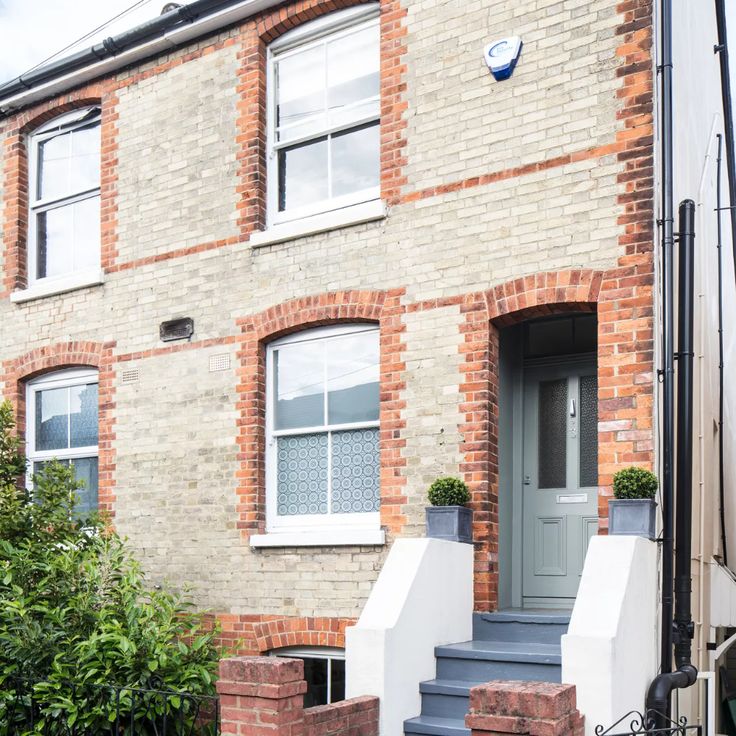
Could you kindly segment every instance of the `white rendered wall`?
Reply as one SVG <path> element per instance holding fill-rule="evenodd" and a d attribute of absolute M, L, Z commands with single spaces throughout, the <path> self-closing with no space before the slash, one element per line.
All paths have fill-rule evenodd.
<path fill-rule="evenodd" d="M 434 646 L 468 640 L 472 637 L 472 596 L 473 545 L 424 538 L 396 539 L 357 624 L 346 631 L 346 697 L 373 695 L 380 697 L 380 736 L 395 736 L 403 733 L 403 720 L 419 714 L 421 706 L 418 683 L 435 677 Z"/>
<path fill-rule="evenodd" d="M 586 736 L 592 736 L 596 725 L 607 727 L 632 710 L 643 711 L 646 689 L 656 673 L 658 641 L 657 630 L 657 544 L 640 537 L 628 536 L 595 536 L 591 540 L 567 635 L 562 637 L 562 683 L 575 684 L 577 691 L 577 707 L 585 717 Z"/>

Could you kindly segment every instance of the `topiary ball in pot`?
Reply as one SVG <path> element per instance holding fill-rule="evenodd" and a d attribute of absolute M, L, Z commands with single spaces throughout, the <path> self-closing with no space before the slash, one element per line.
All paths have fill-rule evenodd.
<path fill-rule="evenodd" d="M 632 466 L 623 469 L 616 472 L 613 479 L 613 489 L 614 497 L 618 499 L 650 499 L 654 498 L 658 485 L 657 477 L 651 471 L 638 467 Z"/>
<path fill-rule="evenodd" d="M 632 466 L 620 470 L 614 474 L 613 485 L 614 499 L 609 501 L 609 535 L 628 535 L 641 536 L 652 540 L 656 539 L 656 502 L 654 498 L 658 485 L 657 477 L 651 471 L 638 467 Z"/>
<path fill-rule="evenodd" d="M 472 510 L 465 506 L 470 500 L 470 492 L 466 484 L 461 479 L 450 477 L 442 477 L 433 482 L 428 491 L 428 498 L 431 505 L 426 510 L 427 537 L 457 542 L 472 543 Z"/>
<path fill-rule="evenodd" d="M 428 492 L 428 497 L 429 501 L 432 506 L 465 506 L 470 500 L 470 492 L 465 482 L 457 478 L 451 477 L 442 477 L 434 481 L 430 486 Z"/>

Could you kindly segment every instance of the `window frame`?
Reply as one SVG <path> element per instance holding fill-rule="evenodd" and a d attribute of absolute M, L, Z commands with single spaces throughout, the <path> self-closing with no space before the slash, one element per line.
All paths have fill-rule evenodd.
<path fill-rule="evenodd" d="M 287 532 L 303 533 L 336 528 L 348 532 L 355 530 L 375 530 L 380 528 L 380 512 L 332 513 L 328 502 L 328 512 L 323 514 L 279 516 L 277 512 L 277 437 L 372 428 L 380 429 L 380 420 L 339 424 L 328 424 L 326 416 L 324 425 L 274 431 L 275 400 L 276 396 L 274 361 L 274 353 L 284 345 L 329 339 L 351 334 L 375 333 L 379 341 L 379 382 L 380 378 L 380 329 L 377 323 L 352 323 L 344 325 L 337 325 L 307 329 L 273 341 L 266 346 L 266 409 L 265 436 L 266 508 L 266 532 L 275 534 Z M 379 446 L 379 501 L 380 505 L 380 450 Z"/>
<path fill-rule="evenodd" d="M 345 649 L 334 647 L 287 646 L 275 649 L 269 651 L 269 656 L 278 657 L 306 659 L 322 659 L 328 661 L 327 672 L 327 681 L 326 685 L 328 694 L 327 705 L 338 702 L 343 702 L 341 699 L 336 701 L 332 699 L 332 670 L 331 663 L 333 660 L 346 661 Z"/>
<path fill-rule="evenodd" d="M 287 32 L 270 44 L 267 49 L 266 74 L 266 153 L 267 165 L 266 228 L 380 199 L 380 89 L 377 98 L 379 110 L 377 115 L 364 116 L 348 123 L 326 127 L 317 132 L 281 143 L 276 143 L 276 79 L 275 66 L 277 61 L 322 43 L 326 37 L 336 38 L 353 33 L 360 29 L 375 25 L 380 35 L 379 19 L 380 7 L 378 3 L 370 3 L 331 13 Z M 379 129 L 379 182 L 376 186 L 346 195 L 328 198 L 312 204 L 280 212 L 278 208 L 280 191 L 280 171 L 278 161 L 279 150 L 344 131 L 354 130 L 377 122 Z M 331 173 L 328 164 L 328 178 Z"/>
<path fill-rule="evenodd" d="M 26 487 L 32 491 L 33 487 L 32 479 L 34 472 L 33 468 L 36 462 L 47 462 L 54 459 L 62 461 L 94 457 L 98 458 L 98 474 L 99 472 L 99 402 L 97 415 L 98 427 L 98 444 L 71 448 L 39 451 L 35 449 L 36 435 L 36 395 L 43 390 L 66 388 L 93 383 L 97 384 L 99 390 L 99 370 L 92 368 L 72 368 L 59 370 L 44 374 L 29 381 L 26 386 L 26 426 L 25 437 L 26 455 L 28 462 L 26 473 Z"/>
<path fill-rule="evenodd" d="M 50 284 L 56 281 L 68 280 L 72 277 L 89 272 L 91 278 L 98 277 L 100 255 L 98 251 L 98 262 L 96 266 L 78 270 L 72 269 L 53 276 L 37 277 L 38 255 L 38 215 L 42 213 L 90 199 L 96 196 L 101 198 L 101 180 L 98 186 L 61 196 L 38 199 L 39 183 L 40 145 L 61 134 L 65 134 L 86 127 L 93 123 L 101 128 L 101 109 L 99 104 L 76 109 L 55 118 L 30 133 L 28 140 L 28 225 L 27 248 L 27 283 L 28 287 Z M 101 176 L 101 158 L 97 167 Z"/>

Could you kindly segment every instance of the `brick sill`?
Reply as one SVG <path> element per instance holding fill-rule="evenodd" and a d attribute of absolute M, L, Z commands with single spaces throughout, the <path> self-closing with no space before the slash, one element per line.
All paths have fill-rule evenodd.
<path fill-rule="evenodd" d="M 291 547 L 303 547 L 361 546 L 385 545 L 385 532 L 381 529 L 342 529 L 325 529 L 317 531 L 299 532 L 275 532 L 250 536 L 249 542 L 251 547 L 258 548 Z"/>
<path fill-rule="evenodd" d="M 383 219 L 387 216 L 387 209 L 385 203 L 379 199 L 291 221 L 273 225 L 266 230 L 252 233 L 249 239 L 249 244 L 253 247 L 258 247 L 275 244 L 302 237 L 345 227 Z"/>
<path fill-rule="evenodd" d="M 104 281 L 104 274 L 100 269 L 61 277 L 42 280 L 23 290 L 17 291 L 10 294 L 10 300 L 14 303 L 21 303 L 40 298 L 56 295 L 91 286 L 101 285 Z"/>

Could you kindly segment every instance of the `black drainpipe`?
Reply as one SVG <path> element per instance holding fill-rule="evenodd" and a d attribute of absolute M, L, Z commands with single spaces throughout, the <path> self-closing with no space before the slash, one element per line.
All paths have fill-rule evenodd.
<path fill-rule="evenodd" d="M 736 209 L 732 209 L 736 204 L 736 153 L 734 149 L 734 123 L 733 106 L 731 92 L 729 56 L 725 0 L 715 0 L 718 38 L 718 44 L 715 49 L 719 56 L 722 102 L 724 121 L 726 160 L 729 188 L 729 196 L 732 248 L 734 263 L 736 267 Z M 721 510 L 720 514 L 722 555 L 724 565 L 728 565 L 725 514 L 725 492 L 723 481 L 719 479 L 720 483 L 719 492 Z M 723 436 L 723 429 L 722 424 L 718 435 Z M 718 214 L 720 219 L 720 210 Z"/>
<path fill-rule="evenodd" d="M 677 538 L 675 562 L 675 618 L 663 622 L 674 641 L 675 662 L 677 669 L 673 672 L 663 672 L 651 682 L 646 699 L 646 711 L 654 728 L 664 728 L 670 712 L 669 707 L 671 690 L 690 687 L 696 682 L 697 670 L 691 661 L 691 642 L 694 630 L 691 614 L 691 580 L 690 567 L 692 528 L 692 464 L 693 396 L 693 324 L 694 302 L 694 231 L 695 205 L 692 200 L 685 200 L 679 207 L 679 265 L 678 333 L 679 339 L 677 389 L 678 412 L 677 433 Z"/>
<path fill-rule="evenodd" d="M 671 0 L 661 0 L 661 65 L 659 69 L 661 76 L 660 86 L 661 102 L 661 169 L 662 185 L 661 218 L 662 236 L 662 474 L 661 490 L 663 523 L 662 540 L 662 593 L 660 671 L 664 674 L 672 671 L 673 572 L 673 553 L 674 501 L 673 478 L 674 438 L 674 326 L 673 322 L 674 280 L 674 233 L 672 80 L 672 15 Z"/>

